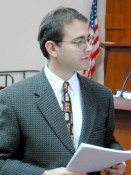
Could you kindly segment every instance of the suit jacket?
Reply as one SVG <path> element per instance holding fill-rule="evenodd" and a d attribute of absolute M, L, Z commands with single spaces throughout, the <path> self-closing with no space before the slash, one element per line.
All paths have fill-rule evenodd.
<path fill-rule="evenodd" d="M 68 133 L 64 117 L 54 93 L 44 73 L 43 69 L 38 75 L 31 77 L 2 90 L 0 93 L 0 175 L 41 175 L 45 170 L 60 167 L 65 167 L 75 152 L 74 146 L 70 139 L 69 133 Z M 113 100 L 111 91 L 105 87 L 93 81 L 78 74 L 80 84 L 82 100 L 83 120 L 82 128 L 79 142 L 94 144 L 95 145 L 117 149 L 121 149 L 121 148 L 113 136 L 114 127 Z M 98 171 L 93 173 L 88 173 L 91 175 L 99 175 Z"/>

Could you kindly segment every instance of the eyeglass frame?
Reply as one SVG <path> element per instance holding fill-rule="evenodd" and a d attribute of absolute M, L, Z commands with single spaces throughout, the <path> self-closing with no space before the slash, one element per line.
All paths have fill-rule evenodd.
<path fill-rule="evenodd" d="M 55 40 L 54 42 L 59 43 L 63 43 L 61 42 L 66 43 L 75 44 L 78 48 L 82 50 L 83 49 L 87 47 L 86 43 L 90 44 L 88 45 L 93 45 L 94 40 L 94 36 L 90 34 L 85 38 L 81 37 L 79 38 L 82 40 L 76 41 L 71 40 L 73 41 L 66 41 L 62 40 L 62 41 Z"/>

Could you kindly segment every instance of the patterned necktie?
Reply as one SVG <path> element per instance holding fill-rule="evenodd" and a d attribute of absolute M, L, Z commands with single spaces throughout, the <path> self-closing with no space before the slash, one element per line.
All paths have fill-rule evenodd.
<path fill-rule="evenodd" d="M 67 128 L 70 134 L 70 137 L 73 143 L 74 140 L 73 127 L 73 115 L 72 111 L 71 100 L 70 96 L 68 92 L 69 83 L 68 82 L 64 82 L 63 85 L 62 99 L 63 107 L 63 112 L 65 117 L 66 125 L 67 123 Z"/>

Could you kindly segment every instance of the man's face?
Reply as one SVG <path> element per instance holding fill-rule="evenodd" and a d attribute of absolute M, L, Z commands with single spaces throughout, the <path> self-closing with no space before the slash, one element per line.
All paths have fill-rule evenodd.
<path fill-rule="evenodd" d="M 53 62 L 52 67 L 56 74 L 67 73 L 73 74 L 74 71 L 77 71 L 87 69 L 89 66 L 89 60 L 90 54 L 92 47 L 88 42 L 85 42 L 84 46 L 80 46 L 82 45 L 80 43 L 87 39 L 88 35 L 88 24 L 81 21 L 75 19 L 72 23 L 65 25 L 64 29 L 64 33 L 63 42 L 61 42 L 61 46 L 57 46 L 57 55 L 56 57 L 51 59 L 50 62 Z"/>

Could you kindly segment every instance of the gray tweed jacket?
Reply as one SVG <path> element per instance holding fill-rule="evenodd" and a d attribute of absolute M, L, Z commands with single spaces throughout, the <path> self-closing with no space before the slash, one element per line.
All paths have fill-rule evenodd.
<path fill-rule="evenodd" d="M 63 114 L 60 108 L 54 93 L 44 73 L 44 69 L 40 73 L 35 76 L 31 77 L 2 90 L 0 93 L 0 175 L 41 175 L 46 169 L 50 169 L 58 167 L 65 167 L 75 152 L 75 150 L 66 127 L 66 125 Z M 79 144 L 82 142 L 116 149 L 121 149 L 121 148 L 113 136 L 114 127 L 113 100 L 111 91 L 105 87 L 93 81 L 78 74 L 82 97 L 83 119 L 82 129 Z M 99 172 L 89 173 L 90 175 L 99 175 Z"/>

